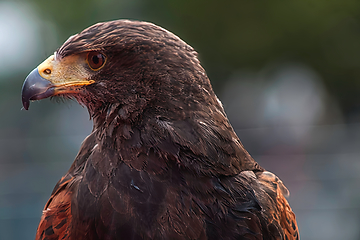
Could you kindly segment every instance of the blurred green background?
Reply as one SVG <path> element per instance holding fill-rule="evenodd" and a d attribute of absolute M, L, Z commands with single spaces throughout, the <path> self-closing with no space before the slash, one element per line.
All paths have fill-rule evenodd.
<path fill-rule="evenodd" d="M 33 239 L 42 209 L 57 181 L 69 168 L 85 136 L 91 132 L 92 125 L 86 110 L 73 101 L 57 103 L 48 99 L 31 104 L 30 111 L 21 110 L 21 86 L 27 74 L 57 49 L 68 37 L 97 22 L 123 18 L 150 21 L 167 29 L 179 36 L 198 51 L 200 59 L 210 78 L 217 94 L 223 103 L 230 120 L 246 148 L 261 165 L 279 176 L 291 192 L 289 201 L 297 216 L 301 239 L 360 239 L 360 178 L 358 173 L 360 169 L 360 2 L 352 0 L 335 1 L 331 0 L 258 1 L 240 0 L 235 1 L 143 0 L 103 0 L 67 0 L 59 1 L 37 0 L 19 1 L 0 1 L 0 190 L 0 239 Z"/>

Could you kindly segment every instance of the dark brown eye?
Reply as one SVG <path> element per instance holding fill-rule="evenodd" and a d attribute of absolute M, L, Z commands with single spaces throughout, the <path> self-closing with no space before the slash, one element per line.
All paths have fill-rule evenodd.
<path fill-rule="evenodd" d="M 87 56 L 87 62 L 89 66 L 92 70 L 99 70 L 105 63 L 106 58 L 105 57 L 104 55 L 98 52 L 89 52 Z"/>

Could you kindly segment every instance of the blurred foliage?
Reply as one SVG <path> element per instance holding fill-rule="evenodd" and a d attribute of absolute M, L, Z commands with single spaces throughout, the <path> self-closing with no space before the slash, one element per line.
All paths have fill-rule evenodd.
<path fill-rule="evenodd" d="M 134 0 L 125 0 L 121 1 L 113 0 L 98 1 L 94 0 L 66 0 L 60 1 L 32 0 L 36 5 L 43 18 L 54 22 L 59 29 L 60 37 L 63 42 L 71 35 L 96 22 L 122 18 L 139 19 L 153 22 L 168 29 L 178 35 L 194 47 L 200 53 L 200 57 L 216 90 L 220 88 L 232 72 L 238 69 L 249 69 L 258 71 L 268 64 L 274 62 L 292 61 L 305 63 L 317 71 L 322 77 L 330 93 L 337 98 L 345 115 L 350 116 L 360 112 L 360 2 L 353 0 L 316 0 L 273 1 L 227 0 L 222 1 L 206 0 L 191 1 L 187 0 L 156 0 L 150 1 Z"/>

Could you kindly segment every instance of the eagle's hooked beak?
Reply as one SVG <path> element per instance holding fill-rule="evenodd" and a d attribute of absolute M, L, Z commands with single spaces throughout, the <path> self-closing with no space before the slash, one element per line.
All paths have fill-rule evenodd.
<path fill-rule="evenodd" d="M 26 78 L 24 84 L 23 82 L 22 91 L 22 102 L 24 109 L 28 110 L 30 104 L 30 100 L 38 100 L 52 96 L 54 93 L 54 86 L 51 82 L 44 78 L 40 75 L 37 68 L 35 68 Z"/>
<path fill-rule="evenodd" d="M 61 59 L 56 59 L 54 54 L 52 55 L 31 72 L 26 78 L 22 88 L 22 101 L 24 109 L 28 110 L 30 104 L 30 100 L 38 100 L 58 95 L 62 95 L 81 94 L 84 86 L 92 84 L 96 81 L 90 79 L 91 76 L 84 66 L 85 59 L 83 55 L 72 56 Z"/>

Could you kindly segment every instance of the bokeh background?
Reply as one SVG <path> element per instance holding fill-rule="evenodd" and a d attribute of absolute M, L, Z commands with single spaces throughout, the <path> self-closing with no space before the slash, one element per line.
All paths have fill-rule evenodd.
<path fill-rule="evenodd" d="M 151 21 L 175 33 L 195 48 L 213 84 L 215 91 L 221 100 L 235 129 L 246 148 L 262 166 L 280 176 L 291 192 L 289 201 L 297 216 L 301 239 L 360 239 L 360 45 L 360 1 L 350 0 L 296 0 L 292 1 L 204 0 L 193 1 L 187 0 L 118 0 L 66 0 L 58 1 L 36 0 L 20 1 L 0 1 L 0 240 L 33 239 L 42 209 L 57 181 L 69 168 L 82 141 L 92 128 L 87 111 L 71 100 L 60 104 L 55 101 L 45 100 L 31 104 L 30 111 L 22 110 L 20 93 L 23 81 L 29 72 L 58 48 L 68 37 L 97 22 L 123 18 Z"/>

